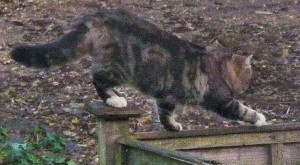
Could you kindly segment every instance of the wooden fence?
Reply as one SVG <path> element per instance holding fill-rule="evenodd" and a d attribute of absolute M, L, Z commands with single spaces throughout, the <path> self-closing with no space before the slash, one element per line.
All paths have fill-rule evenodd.
<path fill-rule="evenodd" d="M 121 109 L 116 109 L 108 107 L 99 104 L 97 108 L 88 108 L 89 112 L 97 116 L 98 132 L 98 144 L 99 164 L 102 165 L 192 165 L 212 165 L 217 164 L 240 165 L 300 165 L 300 123 L 295 123 L 266 126 L 258 128 L 254 127 L 248 127 L 211 129 L 174 132 L 165 131 L 161 132 L 129 133 L 129 118 L 139 117 L 143 112 L 131 109 L 132 107 Z"/>

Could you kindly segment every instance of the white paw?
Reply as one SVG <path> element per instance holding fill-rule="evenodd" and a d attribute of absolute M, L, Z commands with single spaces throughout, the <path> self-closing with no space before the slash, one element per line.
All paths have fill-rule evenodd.
<path fill-rule="evenodd" d="M 107 99 L 106 102 L 107 105 L 118 108 L 126 107 L 127 106 L 127 102 L 125 98 L 123 97 L 114 96 L 112 97 Z"/>
<path fill-rule="evenodd" d="M 178 122 L 179 131 L 182 131 L 183 129 L 182 125 L 179 123 Z"/>
<path fill-rule="evenodd" d="M 177 132 L 182 130 L 183 128 L 181 124 L 175 121 L 174 115 L 173 117 L 172 115 L 169 119 L 169 126 L 171 127 L 166 128 L 171 131 L 176 131 Z"/>
<path fill-rule="evenodd" d="M 258 115 L 256 116 L 257 120 L 255 124 L 253 124 L 257 127 L 260 127 L 264 125 L 268 125 L 268 122 L 267 124 L 266 119 L 264 115 L 260 113 L 255 113 Z"/>
<path fill-rule="evenodd" d="M 170 122 L 169 124 L 165 126 L 164 124 L 164 128 L 170 131 L 172 131 L 177 132 L 182 131 L 183 128 L 181 124 L 179 123 L 173 123 L 171 124 Z"/>
<path fill-rule="evenodd" d="M 183 128 L 181 124 L 177 122 L 171 122 L 173 123 L 169 123 L 171 124 L 171 128 L 169 130 L 173 131 L 178 132 L 183 130 Z"/>

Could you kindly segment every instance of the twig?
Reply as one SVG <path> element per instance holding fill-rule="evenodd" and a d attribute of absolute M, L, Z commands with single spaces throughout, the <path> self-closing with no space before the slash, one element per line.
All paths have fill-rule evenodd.
<path fill-rule="evenodd" d="M 288 115 L 291 107 L 289 106 L 286 112 L 286 115 Z"/>

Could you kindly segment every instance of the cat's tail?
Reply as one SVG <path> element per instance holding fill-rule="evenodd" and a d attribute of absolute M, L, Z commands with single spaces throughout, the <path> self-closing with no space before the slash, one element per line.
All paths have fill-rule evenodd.
<path fill-rule="evenodd" d="M 12 59 L 26 66 L 31 67 L 44 68 L 48 68 L 54 65 L 63 64 L 69 61 L 80 57 L 81 55 L 77 51 L 78 45 L 84 41 L 86 33 L 90 30 L 83 21 L 75 25 L 73 30 L 59 38 L 59 39 L 51 43 L 35 45 L 28 45 L 22 44 L 16 45 L 13 49 L 10 54 Z"/>

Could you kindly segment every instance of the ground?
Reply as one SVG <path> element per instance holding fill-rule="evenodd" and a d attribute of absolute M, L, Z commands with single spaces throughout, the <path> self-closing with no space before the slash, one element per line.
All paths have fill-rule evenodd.
<path fill-rule="evenodd" d="M 159 27 L 185 40 L 204 45 L 218 39 L 227 49 L 230 54 L 254 54 L 252 65 L 255 73 L 250 87 L 245 93 L 238 97 L 250 106 L 266 115 L 267 119 L 275 123 L 300 121 L 300 24 L 300 5 L 298 1 L 290 0 L 283 1 L 277 0 L 251 0 L 247 1 L 229 0 L 191 0 L 187 1 L 177 0 L 110 0 L 106 1 L 86 0 L 53 0 L 49 1 L 41 0 L 0 0 L 0 93 L 0 123 L 7 127 L 11 136 L 17 141 L 22 139 L 27 132 L 39 121 L 46 127 L 48 132 L 59 132 L 68 140 L 69 150 L 66 155 L 81 164 L 93 165 L 97 164 L 96 143 L 96 133 L 95 117 L 85 111 L 85 104 L 99 99 L 91 82 L 89 70 L 92 61 L 89 57 L 61 66 L 45 70 L 39 70 L 25 67 L 18 64 L 9 58 L 8 53 L 15 43 L 42 43 L 52 41 L 69 30 L 72 24 L 83 14 L 101 7 L 106 8 L 122 7 L 145 18 Z M 212 113 L 206 113 L 198 107 L 180 107 L 177 111 L 179 121 L 183 123 L 184 129 L 195 129 L 215 127 L 230 127 L 239 125 L 218 117 Z M 133 131 L 151 131 L 155 129 L 160 129 L 154 122 L 155 116 L 154 101 L 151 97 L 142 95 L 132 88 L 123 85 L 120 89 L 125 92 L 129 102 L 139 105 L 141 110 L 145 112 L 141 118 L 133 122 Z"/>

